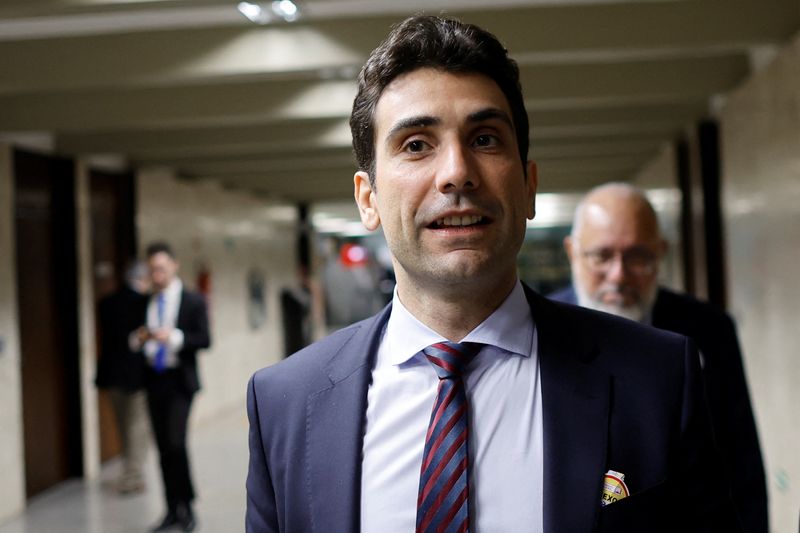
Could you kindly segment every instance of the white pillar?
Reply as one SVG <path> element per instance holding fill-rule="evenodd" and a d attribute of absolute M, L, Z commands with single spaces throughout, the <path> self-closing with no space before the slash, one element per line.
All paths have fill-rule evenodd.
<path fill-rule="evenodd" d="M 0 522 L 22 511 L 25 505 L 24 441 L 22 414 L 22 401 L 19 332 L 16 279 L 16 249 L 14 227 L 14 185 L 11 147 L 0 142 L 0 406 L 0 476 Z"/>
<path fill-rule="evenodd" d="M 96 363 L 95 309 L 93 287 L 91 217 L 89 167 L 81 160 L 76 162 L 75 176 L 76 234 L 77 280 L 78 296 L 79 352 L 81 407 L 84 478 L 95 479 L 100 473 L 100 446 L 98 404 L 98 397 L 94 382 Z"/>

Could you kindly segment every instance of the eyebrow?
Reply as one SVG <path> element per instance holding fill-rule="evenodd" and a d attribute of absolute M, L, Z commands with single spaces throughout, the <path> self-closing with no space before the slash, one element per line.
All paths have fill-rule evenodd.
<path fill-rule="evenodd" d="M 402 131 L 407 129 L 433 126 L 441 123 L 441 119 L 437 117 L 429 115 L 420 115 L 406 118 L 399 121 L 390 129 L 386 136 L 387 140 L 392 138 Z M 499 120 L 508 125 L 513 131 L 514 127 L 513 122 L 506 112 L 498 108 L 485 108 L 468 115 L 467 120 L 470 123 L 478 123 L 490 120 Z"/>
<path fill-rule="evenodd" d="M 473 113 L 468 116 L 468 122 L 475 123 L 496 119 L 501 121 L 508 125 L 513 131 L 514 127 L 513 122 L 506 112 L 498 108 L 486 108 Z"/>
<path fill-rule="evenodd" d="M 399 121 L 390 129 L 386 136 L 387 140 L 392 138 L 402 131 L 408 129 L 422 127 L 428 127 L 442 123 L 440 118 L 428 115 L 420 115 L 406 118 Z"/>

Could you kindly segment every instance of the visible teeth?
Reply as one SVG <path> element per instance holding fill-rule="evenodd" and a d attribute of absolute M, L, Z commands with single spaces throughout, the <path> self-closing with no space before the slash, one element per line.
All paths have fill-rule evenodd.
<path fill-rule="evenodd" d="M 457 216 L 445 217 L 436 221 L 439 226 L 465 226 L 479 223 L 482 219 L 482 216 L 472 215 L 470 216 Z"/>

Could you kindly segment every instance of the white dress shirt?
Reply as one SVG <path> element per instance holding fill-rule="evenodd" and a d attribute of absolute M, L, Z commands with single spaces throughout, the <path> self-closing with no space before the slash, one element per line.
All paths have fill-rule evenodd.
<path fill-rule="evenodd" d="M 180 307 L 183 287 L 180 279 L 176 277 L 163 292 L 165 298 L 163 322 L 159 324 L 158 309 L 159 292 L 151 295 L 147 309 L 147 317 L 146 324 L 149 330 L 153 330 L 163 327 L 173 328 L 167 347 L 164 367 L 169 368 L 177 367 L 179 363 L 177 353 L 182 349 L 184 342 L 184 335 L 182 331 L 176 328 L 177 320 Z M 152 339 L 144 342 L 144 353 L 149 365 L 153 367 L 158 348 L 158 342 Z"/>
<path fill-rule="evenodd" d="M 541 390 L 536 331 L 522 285 L 518 281 L 515 288 L 498 309 L 461 341 L 486 344 L 467 368 L 464 379 L 470 410 L 469 462 L 471 531 L 481 533 L 524 532 L 543 533 L 543 427 Z M 433 368 L 421 352 L 423 348 L 446 339 L 420 322 L 403 306 L 395 292 L 392 310 L 379 346 L 368 394 L 367 420 L 363 448 L 361 491 L 361 530 L 365 533 L 411 532 L 415 530 L 418 488 L 425 437 L 439 381 Z"/>

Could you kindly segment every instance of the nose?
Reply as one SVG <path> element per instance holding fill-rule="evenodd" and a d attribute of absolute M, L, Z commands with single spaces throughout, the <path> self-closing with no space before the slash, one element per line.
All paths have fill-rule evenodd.
<path fill-rule="evenodd" d="M 626 271 L 622 254 L 616 253 L 611 261 L 605 276 L 607 281 L 615 283 L 620 283 L 624 281 L 626 277 Z"/>
<path fill-rule="evenodd" d="M 436 181 L 437 190 L 443 193 L 451 193 L 478 188 L 479 182 L 474 166 L 469 149 L 465 147 L 459 142 L 453 142 L 448 144 L 444 150 L 440 152 L 440 163 L 437 168 Z"/>

